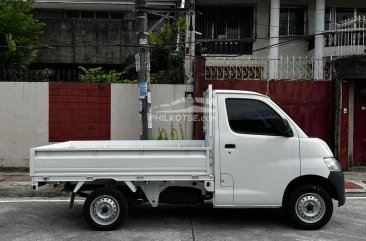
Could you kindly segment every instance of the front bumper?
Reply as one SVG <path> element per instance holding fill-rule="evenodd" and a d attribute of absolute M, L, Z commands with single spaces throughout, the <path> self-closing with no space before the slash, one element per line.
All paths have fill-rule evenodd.
<path fill-rule="evenodd" d="M 338 206 L 341 206 L 345 204 L 345 200 L 346 198 L 345 193 L 344 180 L 344 176 L 342 171 L 331 171 L 328 177 L 328 180 L 334 185 L 336 192 L 336 200 L 338 200 Z"/>

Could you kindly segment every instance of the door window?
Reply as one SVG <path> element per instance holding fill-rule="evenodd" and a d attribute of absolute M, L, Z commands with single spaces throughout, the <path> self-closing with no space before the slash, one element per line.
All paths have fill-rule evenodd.
<path fill-rule="evenodd" d="M 283 134 L 283 119 L 270 107 L 266 104 L 262 102 L 257 100 L 245 99 L 226 99 L 226 106 L 229 125 L 232 130 L 237 133 L 244 134 L 269 135 L 273 135 L 277 136 Z"/>

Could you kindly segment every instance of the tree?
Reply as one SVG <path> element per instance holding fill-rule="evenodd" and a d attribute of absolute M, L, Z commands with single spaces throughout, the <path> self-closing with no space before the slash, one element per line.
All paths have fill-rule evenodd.
<path fill-rule="evenodd" d="M 172 25 L 168 23 L 162 26 L 156 36 L 150 31 L 149 36 L 150 43 L 154 45 L 151 55 L 151 70 L 152 74 L 151 77 L 153 83 L 156 78 L 164 78 L 168 79 L 164 82 L 179 82 L 184 76 L 184 46 L 186 25 L 185 24 L 185 17 L 179 17 Z"/>
<path fill-rule="evenodd" d="M 0 69 L 5 69 L 9 70 L 14 69 L 26 69 L 37 56 L 37 51 L 35 47 L 40 44 L 39 39 L 43 33 L 42 30 L 44 25 L 45 24 L 33 18 L 31 11 L 32 11 L 33 1 L 31 0 L 10 0 L 12 1 L 1 0 L 0 5 Z"/>

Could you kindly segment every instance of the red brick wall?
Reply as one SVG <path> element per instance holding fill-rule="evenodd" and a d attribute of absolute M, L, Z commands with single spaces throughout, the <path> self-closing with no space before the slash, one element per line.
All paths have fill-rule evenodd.
<path fill-rule="evenodd" d="M 73 140 L 110 140 L 111 92 L 111 88 L 110 84 L 98 84 L 76 83 L 49 83 L 49 142 L 59 142 Z"/>

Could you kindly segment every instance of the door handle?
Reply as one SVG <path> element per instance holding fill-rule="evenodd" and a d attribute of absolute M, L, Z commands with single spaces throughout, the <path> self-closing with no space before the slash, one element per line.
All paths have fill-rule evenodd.
<path fill-rule="evenodd" d="M 225 149 L 235 149 L 236 147 L 236 145 L 234 144 L 225 144 Z"/>

